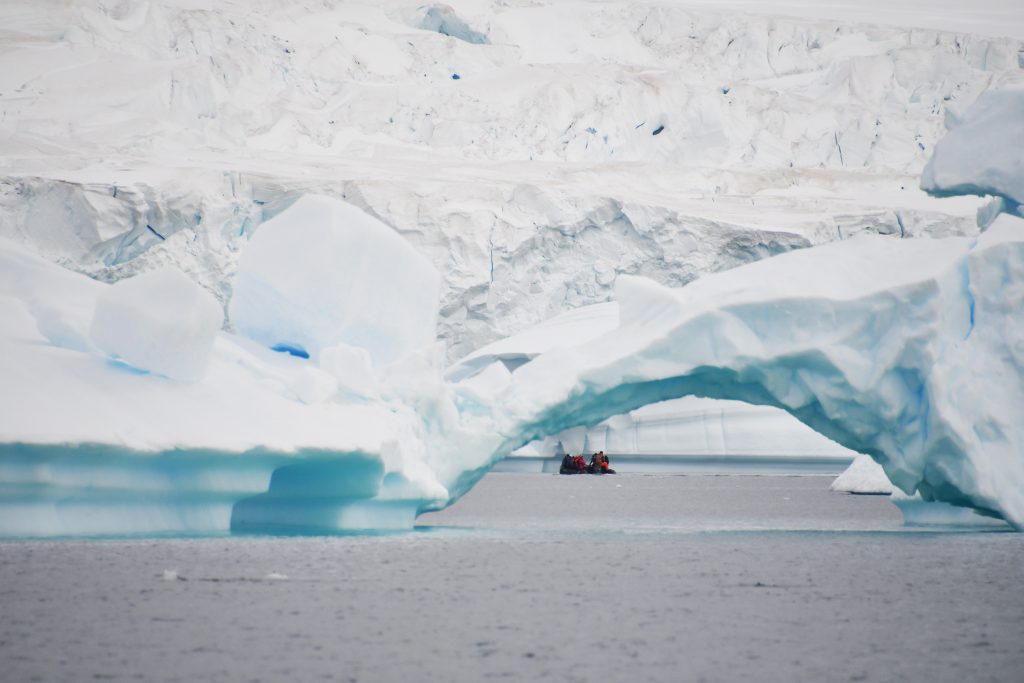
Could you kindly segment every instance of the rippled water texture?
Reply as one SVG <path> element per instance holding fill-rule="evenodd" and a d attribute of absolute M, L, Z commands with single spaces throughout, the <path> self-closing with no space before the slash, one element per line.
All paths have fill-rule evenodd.
<path fill-rule="evenodd" d="M 353 681 L 487 680 L 632 681 L 725 680 L 1018 681 L 1024 662 L 1024 535 L 1008 532 L 952 532 L 904 528 L 897 510 L 884 498 L 830 493 L 825 477 L 654 476 L 562 477 L 555 475 L 492 474 L 452 509 L 422 517 L 417 532 L 397 535 L 293 538 L 237 537 L 165 540 L 28 541 L 0 543 L 0 658 L 4 680 L 330 680 Z"/>

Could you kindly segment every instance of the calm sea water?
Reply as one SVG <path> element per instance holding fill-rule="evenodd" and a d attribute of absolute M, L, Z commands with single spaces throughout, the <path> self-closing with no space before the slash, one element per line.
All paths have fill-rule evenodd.
<path fill-rule="evenodd" d="M 1024 665 L 1024 535 L 1010 532 L 953 532 L 903 528 L 899 512 L 884 498 L 830 493 L 828 477 L 656 476 L 576 477 L 493 474 L 450 510 L 421 517 L 418 531 L 395 535 L 279 538 L 261 537 L 142 540 L 32 541 L 0 543 L 0 681 L 195 680 L 481 681 L 490 679 L 571 681 L 791 680 L 806 681 L 1020 681 Z"/>

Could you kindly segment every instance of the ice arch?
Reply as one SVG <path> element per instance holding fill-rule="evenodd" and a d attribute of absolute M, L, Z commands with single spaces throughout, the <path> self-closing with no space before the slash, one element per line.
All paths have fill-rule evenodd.
<path fill-rule="evenodd" d="M 697 281 L 675 291 L 641 278 L 620 278 L 616 288 L 621 320 L 619 328 L 579 346 L 552 350 L 520 368 L 489 399 L 496 408 L 489 418 L 496 435 L 488 462 L 459 473 L 447 482 L 453 499 L 462 494 L 492 462 L 529 440 L 578 425 L 593 425 L 606 418 L 655 402 L 691 394 L 780 407 L 817 431 L 851 449 L 872 455 L 901 490 L 1001 517 L 1021 528 L 1024 516 L 1024 366 L 1024 220 L 1003 215 L 981 238 L 903 241 L 872 236 L 780 256 Z"/>

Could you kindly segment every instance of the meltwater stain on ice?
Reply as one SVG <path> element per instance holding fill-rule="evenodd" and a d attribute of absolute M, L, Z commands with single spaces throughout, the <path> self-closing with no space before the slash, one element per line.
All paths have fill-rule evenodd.
<path fill-rule="evenodd" d="M 288 354 L 299 358 L 306 359 L 310 357 L 309 352 L 300 346 L 296 345 L 281 344 L 277 344 L 272 347 L 272 351 Z"/>

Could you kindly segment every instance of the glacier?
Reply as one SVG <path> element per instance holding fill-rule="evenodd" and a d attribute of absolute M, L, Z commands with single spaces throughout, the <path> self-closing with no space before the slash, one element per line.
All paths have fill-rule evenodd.
<path fill-rule="evenodd" d="M 394 228 L 442 273 L 438 327 L 450 361 L 572 308 L 610 300 L 616 273 L 644 275 L 671 287 L 769 255 L 841 239 L 864 231 L 907 236 L 976 234 L 977 198 L 934 199 L 917 189 L 917 179 L 945 129 L 945 119 L 987 91 L 1019 81 L 1023 28 L 1015 3 L 998 0 L 914 11 L 880 2 L 683 2 L 605 2 L 512 4 L 482 0 L 420 5 L 399 0 L 335 4 L 298 0 L 285 7 L 267 0 L 202 8 L 183 0 L 96 5 L 45 0 L 8 0 L 0 10 L 0 104 L 0 233 L 62 264 L 108 283 L 168 264 L 180 268 L 228 308 L 239 257 L 261 226 L 302 193 L 340 197 Z"/>

